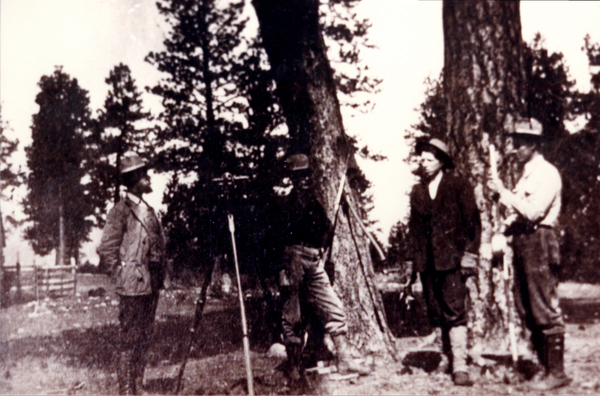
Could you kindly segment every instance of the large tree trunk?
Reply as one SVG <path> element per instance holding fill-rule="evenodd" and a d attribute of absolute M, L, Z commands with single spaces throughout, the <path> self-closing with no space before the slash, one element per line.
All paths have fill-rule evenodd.
<path fill-rule="evenodd" d="M 304 152 L 310 156 L 317 193 L 324 204 L 329 216 L 333 219 L 336 193 L 342 176 L 346 170 L 349 157 L 352 162 L 353 149 L 344 131 L 332 70 L 326 55 L 326 50 L 318 22 L 318 0 L 252 0 L 259 20 L 262 39 L 267 52 L 277 85 L 277 95 L 284 111 L 293 143 L 292 152 Z M 335 264 L 334 288 L 343 301 L 348 319 L 350 342 L 363 353 L 372 353 L 387 356 L 394 354 L 393 339 L 387 325 L 381 297 L 374 282 L 374 274 L 366 236 L 361 230 L 355 218 L 340 211 L 333 248 L 333 260 Z M 353 208 L 358 208 L 356 194 L 347 186 L 345 191 Z"/>
<path fill-rule="evenodd" d="M 491 240 L 494 230 L 498 225 L 496 206 L 485 186 L 489 175 L 489 144 L 494 143 L 502 155 L 505 151 L 504 127 L 511 117 L 520 114 L 523 109 L 524 66 L 520 52 L 521 42 L 520 5 L 518 1 L 498 1 L 492 0 L 470 1 L 459 1 L 445 0 L 443 4 L 443 20 L 445 51 L 443 78 L 444 82 L 444 93 L 447 106 L 447 139 L 455 159 L 458 171 L 467 176 L 475 187 L 475 194 L 478 206 L 481 212 L 482 230 L 481 260 L 479 277 L 469 285 L 473 302 L 470 324 L 477 346 L 487 349 L 508 348 L 508 312 L 514 313 L 514 307 L 510 300 L 507 305 L 505 290 L 503 286 L 501 268 L 492 268 Z M 505 256 L 505 264 L 512 266 L 512 255 L 509 251 Z M 507 180 L 508 166 L 503 164 L 502 172 Z"/>
<path fill-rule="evenodd" d="M 3 288 L 4 284 L 4 255 L 5 239 L 5 235 L 3 225 L 3 220 L 1 206 L 1 198 L 0 200 L 0 308 L 2 307 L 4 299 L 4 292 Z"/>

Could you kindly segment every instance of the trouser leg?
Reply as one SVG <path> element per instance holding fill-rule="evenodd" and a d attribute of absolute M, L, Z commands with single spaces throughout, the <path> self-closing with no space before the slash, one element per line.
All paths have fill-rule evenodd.
<path fill-rule="evenodd" d="M 120 296 L 120 311 L 119 315 L 120 329 L 120 356 L 118 368 L 118 372 L 120 391 L 126 394 L 137 394 L 136 378 L 142 378 L 144 369 L 145 355 L 149 342 L 149 337 L 151 332 L 158 299 L 158 293 L 141 296 Z"/>
<path fill-rule="evenodd" d="M 133 349 L 129 349 L 121 352 L 118 366 L 117 373 L 119 385 L 119 394 L 124 395 L 136 395 L 137 393 L 133 363 L 134 355 Z"/>

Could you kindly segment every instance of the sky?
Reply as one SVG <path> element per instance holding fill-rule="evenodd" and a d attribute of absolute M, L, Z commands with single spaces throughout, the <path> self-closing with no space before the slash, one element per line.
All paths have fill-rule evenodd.
<path fill-rule="evenodd" d="M 161 74 L 143 59 L 149 52 L 160 50 L 168 27 L 157 12 L 152 0 L 1 0 L 0 5 L 0 98 L 2 117 L 11 127 L 10 136 L 19 138 L 21 151 L 15 157 L 24 163 L 24 147 L 31 142 L 31 121 L 38 108 L 34 101 L 39 89 L 37 85 L 42 75 L 50 75 L 58 65 L 90 93 L 91 107 L 94 113 L 102 106 L 108 90 L 105 80 L 113 67 L 121 62 L 128 65 L 139 87 L 153 86 Z M 386 156 L 388 160 L 379 162 L 358 161 L 373 185 L 374 208 L 370 215 L 377 221 L 375 232 L 381 241 L 387 242 L 390 228 L 408 214 L 408 193 L 413 182 L 404 160 L 409 150 L 404 141 L 405 131 L 418 121 L 417 109 L 424 98 L 424 81 L 427 77 L 438 78 L 443 64 L 442 4 L 441 0 L 363 0 L 356 10 L 359 17 L 367 17 L 371 22 L 370 39 L 378 48 L 362 51 L 362 57 L 374 75 L 383 79 L 380 92 L 371 99 L 377 104 L 373 112 L 352 117 L 344 112 L 344 122 L 347 132 L 358 139 L 360 145 L 367 145 L 372 152 Z M 522 36 L 529 43 L 538 31 L 545 39 L 545 45 L 550 51 L 563 53 L 578 89 L 584 91 L 589 90 L 589 70 L 586 56 L 581 50 L 584 35 L 589 34 L 594 42 L 600 42 L 600 1 L 521 1 Z M 155 192 L 148 199 L 153 206 L 164 209 L 161 202 L 165 181 L 156 176 L 153 180 Z M 3 214 L 19 215 L 19 194 L 24 194 L 23 189 L 11 198 L 2 201 Z M 144 93 L 144 105 L 156 113 L 160 107 L 158 98 Z M 16 251 L 28 250 L 23 246 L 8 246 L 7 261 L 11 265 L 16 259 Z M 94 245 L 84 247 L 84 253 L 94 260 Z M 52 263 L 53 256 L 38 259 Z M 252 7 L 248 6 L 249 15 L 253 17 Z M 14 235 L 8 242 L 19 240 Z"/>

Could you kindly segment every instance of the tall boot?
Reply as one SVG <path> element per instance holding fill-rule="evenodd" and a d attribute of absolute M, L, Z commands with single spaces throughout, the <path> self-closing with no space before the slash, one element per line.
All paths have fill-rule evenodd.
<path fill-rule="evenodd" d="M 119 395 L 137 395 L 135 380 L 135 375 L 134 371 L 133 362 L 134 350 L 128 350 L 121 352 L 121 353 L 117 371 L 119 386 Z"/>
<path fill-rule="evenodd" d="M 544 335 L 544 342 L 546 370 L 547 375 L 542 381 L 532 386 L 532 389 L 539 391 L 544 391 L 563 387 L 568 385 L 573 381 L 564 373 L 564 334 L 561 333 L 557 334 Z"/>
<path fill-rule="evenodd" d="M 337 364 L 338 372 L 343 375 L 354 373 L 361 375 L 367 375 L 371 373 L 370 368 L 363 365 L 354 360 L 350 354 L 346 336 L 345 334 L 339 334 L 331 337 L 335 345 L 336 349 Z"/>
<path fill-rule="evenodd" d="M 285 368 L 287 376 L 293 381 L 299 381 L 302 377 L 301 372 L 303 368 L 302 365 L 302 341 L 298 336 L 293 336 L 293 337 L 286 339 L 284 343 L 286 348 L 287 360 Z"/>
<path fill-rule="evenodd" d="M 457 326 L 451 328 L 449 332 L 449 336 L 452 354 L 452 367 L 453 373 L 452 375 L 454 384 L 458 386 L 472 386 L 473 382 L 470 379 L 467 364 L 467 326 Z"/>

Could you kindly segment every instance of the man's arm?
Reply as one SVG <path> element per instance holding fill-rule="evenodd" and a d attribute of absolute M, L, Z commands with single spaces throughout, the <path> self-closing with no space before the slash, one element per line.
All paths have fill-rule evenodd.
<path fill-rule="evenodd" d="M 126 227 L 127 213 L 123 204 L 117 204 L 109 212 L 105 226 L 103 230 L 102 238 L 100 244 L 97 249 L 97 251 L 103 264 L 106 268 L 109 275 L 113 275 L 117 265 L 119 265 L 119 250 L 122 242 Z"/>
<path fill-rule="evenodd" d="M 520 197 L 506 189 L 501 189 L 500 194 L 500 202 L 506 206 L 513 208 L 522 216 L 526 219 L 534 223 L 546 216 L 554 200 L 560 192 L 562 184 L 559 174 L 556 171 L 545 173 L 538 181 L 536 188 L 532 188 L 527 197 Z"/>
<path fill-rule="evenodd" d="M 461 206 L 464 224 L 466 228 L 466 238 L 467 236 L 465 251 L 478 256 L 481 238 L 481 226 L 480 213 L 477 206 L 472 186 L 468 182 L 464 182 L 459 192 L 461 199 Z"/>

